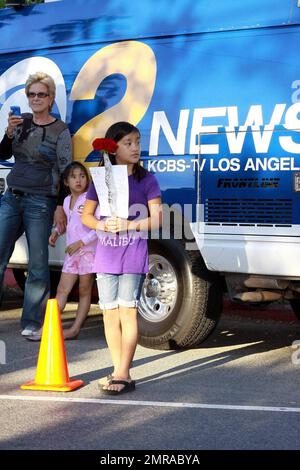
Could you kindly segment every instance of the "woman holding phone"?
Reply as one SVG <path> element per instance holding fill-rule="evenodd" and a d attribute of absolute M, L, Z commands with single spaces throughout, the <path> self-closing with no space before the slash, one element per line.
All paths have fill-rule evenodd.
<path fill-rule="evenodd" d="M 7 178 L 8 187 L 1 200 L 0 213 L 0 292 L 3 285 L 4 273 L 14 248 L 16 240 L 25 232 L 28 245 L 28 275 L 25 286 L 23 310 L 21 319 L 22 335 L 27 336 L 31 335 L 41 327 L 46 302 L 49 296 L 48 241 L 53 221 L 61 232 L 64 231 L 66 222 L 62 206 L 64 196 L 61 176 L 65 168 L 72 161 L 72 149 L 70 133 L 66 124 L 50 114 L 55 98 L 55 83 L 52 77 L 41 71 L 29 76 L 25 85 L 25 90 L 32 113 L 22 113 L 19 117 L 17 108 L 10 112 L 8 118 L 8 125 L 0 145 L 0 158 L 5 161 L 14 155 L 15 163 Z"/>

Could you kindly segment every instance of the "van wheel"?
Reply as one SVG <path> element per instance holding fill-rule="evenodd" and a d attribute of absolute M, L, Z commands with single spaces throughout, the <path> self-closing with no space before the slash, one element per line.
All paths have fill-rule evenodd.
<path fill-rule="evenodd" d="M 185 251 L 183 242 L 175 240 L 158 240 L 149 242 L 149 271 L 143 285 L 141 297 L 139 304 L 139 331 L 140 335 L 139 342 L 142 346 L 158 349 L 172 349 L 196 347 L 210 335 L 216 326 L 222 311 L 222 289 L 218 275 L 207 270 L 203 260 L 198 251 Z"/>
<path fill-rule="evenodd" d="M 21 290 L 24 292 L 25 286 L 26 281 L 28 273 L 27 270 L 15 268 L 13 268 L 13 273 L 16 281 Z M 52 270 L 50 272 L 50 296 L 51 298 L 55 298 L 56 294 L 56 292 L 60 277 L 60 271 L 56 271 Z"/>

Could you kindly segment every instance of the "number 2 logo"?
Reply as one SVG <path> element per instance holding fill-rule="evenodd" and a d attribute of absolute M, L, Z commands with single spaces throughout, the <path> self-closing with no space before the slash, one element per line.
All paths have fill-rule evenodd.
<path fill-rule="evenodd" d="M 139 123 L 145 114 L 152 98 L 156 79 L 156 61 L 154 53 L 148 45 L 138 41 L 124 41 L 105 46 L 92 55 L 86 62 L 79 72 L 73 84 L 70 96 L 71 101 L 94 99 L 99 86 L 105 78 L 113 74 L 122 74 L 126 79 L 127 87 L 124 95 L 120 101 L 115 105 L 94 117 L 79 128 L 73 136 L 74 159 L 84 162 L 86 158 L 92 150 L 92 142 L 96 137 L 103 136 L 108 127 L 113 123 L 119 121 L 128 121 L 135 125 Z M 64 78 L 59 68 L 51 59 L 43 57 L 32 57 L 16 63 L 0 76 L 0 103 L 4 98 L 4 102 L 0 110 L 0 132 L 2 136 L 7 125 L 7 117 L 10 105 L 19 104 L 23 112 L 30 110 L 23 88 L 28 75 L 43 69 L 54 78 L 56 85 L 56 102 L 61 118 L 65 121 L 67 104 L 65 83 Z M 84 163 L 88 166 L 92 166 L 92 163 Z"/>
<path fill-rule="evenodd" d="M 74 159 L 83 161 L 92 150 L 92 142 L 96 137 L 103 136 L 108 127 L 116 121 L 129 121 L 134 125 L 138 124 L 145 114 L 152 98 L 156 77 L 156 61 L 154 53 L 148 45 L 137 41 L 127 41 L 112 44 L 101 49 L 91 56 L 79 72 L 73 85 L 70 97 L 73 100 L 89 100 L 94 98 L 99 85 L 107 77 L 112 74 L 122 74 L 127 79 L 127 86 L 126 91 L 120 102 L 96 116 L 79 128 L 73 137 Z"/>

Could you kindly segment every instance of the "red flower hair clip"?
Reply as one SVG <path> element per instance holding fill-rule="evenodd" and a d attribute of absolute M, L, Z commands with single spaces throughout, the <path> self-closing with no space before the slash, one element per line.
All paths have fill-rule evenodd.
<path fill-rule="evenodd" d="M 109 138 L 96 138 L 93 142 L 92 144 L 95 151 L 99 151 L 106 152 L 111 154 L 115 153 L 118 147 L 118 144 L 113 140 Z"/>

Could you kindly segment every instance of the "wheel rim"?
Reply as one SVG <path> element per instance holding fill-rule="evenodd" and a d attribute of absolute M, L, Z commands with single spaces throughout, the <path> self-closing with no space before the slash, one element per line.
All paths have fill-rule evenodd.
<path fill-rule="evenodd" d="M 160 322 L 170 316 L 172 312 L 177 299 L 178 293 L 177 287 L 178 285 L 176 273 L 169 261 L 161 255 L 149 255 L 149 271 L 144 282 L 139 303 L 139 314 L 146 320 L 152 322 Z"/>

